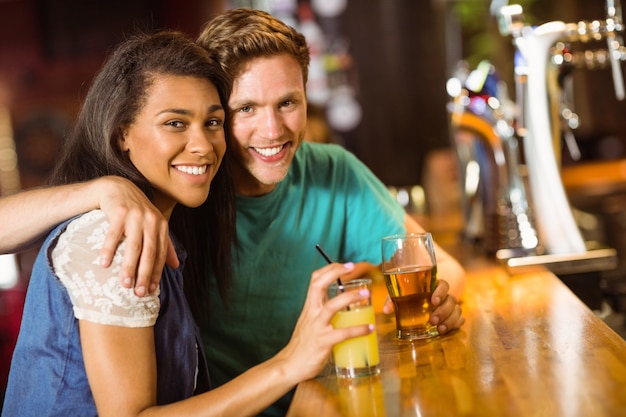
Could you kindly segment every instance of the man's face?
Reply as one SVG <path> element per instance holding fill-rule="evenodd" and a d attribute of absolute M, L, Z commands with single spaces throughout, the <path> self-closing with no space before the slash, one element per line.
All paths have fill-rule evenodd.
<path fill-rule="evenodd" d="M 230 111 L 235 184 L 238 195 L 257 196 L 269 193 L 287 174 L 296 151 L 302 141 L 306 124 L 306 99 L 305 86 L 301 69 L 297 61 L 288 54 L 256 58 L 247 63 L 242 71 L 235 79 L 228 104 Z"/>

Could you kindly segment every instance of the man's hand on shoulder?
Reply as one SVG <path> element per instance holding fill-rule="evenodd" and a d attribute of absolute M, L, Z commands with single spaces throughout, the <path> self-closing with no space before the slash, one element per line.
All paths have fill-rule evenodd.
<path fill-rule="evenodd" d="M 168 232 L 168 222 L 162 214 L 149 200 L 143 192 L 130 181 L 119 177 L 104 177 L 93 181 L 92 186 L 97 196 L 97 205 L 106 215 L 110 224 L 100 256 L 101 266 L 106 267 L 110 266 L 116 249 L 120 242 L 125 240 L 126 244 L 120 275 L 122 285 L 127 288 L 134 286 L 137 296 L 143 296 L 150 292 L 155 291 L 160 281 L 163 267 L 165 263 L 173 267 L 177 267 L 179 262 Z"/>

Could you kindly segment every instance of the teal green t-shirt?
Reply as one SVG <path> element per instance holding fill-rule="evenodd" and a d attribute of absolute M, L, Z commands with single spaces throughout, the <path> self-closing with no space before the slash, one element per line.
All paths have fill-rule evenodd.
<path fill-rule="evenodd" d="M 319 243 L 333 260 L 338 262 L 365 261 L 375 264 L 381 263 L 381 240 L 383 236 L 404 232 L 404 210 L 392 197 L 383 183 L 356 157 L 338 145 L 304 143 L 297 151 L 288 175 L 270 194 L 252 198 L 238 196 L 237 201 L 237 234 L 240 246 L 235 256 L 233 285 L 226 306 L 214 287 L 211 292 L 209 328 L 203 329 L 210 373 L 213 386 L 219 386 L 253 366 L 272 357 L 288 343 L 304 303 L 308 289 L 311 273 L 327 263 L 314 247 Z M 284 398 L 275 414 L 268 410 L 267 415 L 284 415 L 288 406 L 288 398 Z"/>

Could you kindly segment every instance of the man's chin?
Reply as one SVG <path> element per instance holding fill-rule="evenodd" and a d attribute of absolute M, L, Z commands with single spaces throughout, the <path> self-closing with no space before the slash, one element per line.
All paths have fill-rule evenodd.
<path fill-rule="evenodd" d="M 293 158 L 285 158 L 278 162 L 271 163 L 259 161 L 255 161 L 255 163 L 248 166 L 248 171 L 259 183 L 269 185 L 276 184 L 282 181 L 286 176 L 289 170 Z"/>
<path fill-rule="evenodd" d="M 255 176 L 256 181 L 261 185 L 270 186 L 276 185 L 283 181 L 287 175 L 287 171 L 278 175 L 276 174 L 278 173 L 273 173 L 270 175 L 263 175 Z"/>
<path fill-rule="evenodd" d="M 249 196 L 266 194 L 272 191 L 277 184 L 284 180 L 289 170 L 281 170 L 278 173 L 276 168 L 270 170 L 266 169 L 261 170 L 257 169 L 247 169 L 244 175 L 235 175 L 235 187 L 238 193 L 242 195 L 249 195 Z M 259 168 L 257 167 L 248 167 L 251 168 Z"/>

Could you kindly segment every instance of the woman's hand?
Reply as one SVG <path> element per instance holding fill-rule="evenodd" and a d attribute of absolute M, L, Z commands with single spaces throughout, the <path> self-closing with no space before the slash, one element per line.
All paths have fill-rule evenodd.
<path fill-rule="evenodd" d="M 331 264 L 313 272 L 306 300 L 290 341 L 286 347 L 277 355 L 283 358 L 291 364 L 287 368 L 291 370 L 294 384 L 313 378 L 318 375 L 325 365 L 334 345 L 349 338 L 366 335 L 375 330 L 374 326 L 362 325 L 339 329 L 334 329 L 331 324 L 331 320 L 335 313 L 352 303 L 368 298 L 370 295 L 368 290 L 360 291 L 349 291 L 331 299 L 327 300 L 327 289 L 330 284 L 354 269 L 354 264 L 349 263 L 345 264 Z"/>

